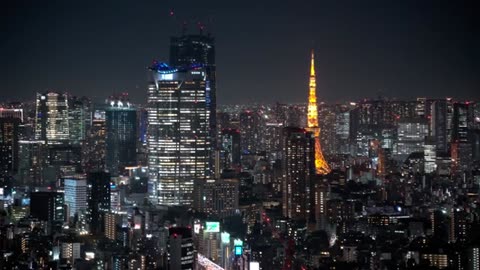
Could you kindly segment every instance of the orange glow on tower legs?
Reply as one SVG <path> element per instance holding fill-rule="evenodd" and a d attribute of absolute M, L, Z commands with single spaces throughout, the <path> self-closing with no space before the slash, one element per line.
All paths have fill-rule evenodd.
<path fill-rule="evenodd" d="M 316 93 L 316 83 L 314 61 L 314 53 L 312 49 L 311 58 L 311 64 L 309 86 L 309 92 L 307 118 L 307 130 L 314 133 L 315 141 L 315 165 L 316 173 L 322 175 L 328 174 L 331 170 L 328 164 L 324 158 L 321 147 L 320 138 L 320 130 L 318 122 L 318 111 Z"/>

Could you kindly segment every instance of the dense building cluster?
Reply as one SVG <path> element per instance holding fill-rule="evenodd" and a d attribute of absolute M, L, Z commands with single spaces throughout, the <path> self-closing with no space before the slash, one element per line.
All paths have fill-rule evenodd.
<path fill-rule="evenodd" d="M 155 62 L 148 68 L 147 99 L 144 104 L 133 104 L 126 93 L 109 96 L 102 102 L 53 91 L 32 94 L 33 101 L 0 103 L 0 269 L 126 269 L 205 270 L 218 269 L 240 270 L 273 269 L 480 269 L 480 101 L 420 97 L 415 100 L 381 98 L 330 104 L 317 102 L 313 53 L 311 60 L 310 83 L 297 89 L 306 95 L 304 104 L 279 104 L 217 105 L 215 45 L 212 35 L 184 35 L 171 38 L 169 63 Z"/>

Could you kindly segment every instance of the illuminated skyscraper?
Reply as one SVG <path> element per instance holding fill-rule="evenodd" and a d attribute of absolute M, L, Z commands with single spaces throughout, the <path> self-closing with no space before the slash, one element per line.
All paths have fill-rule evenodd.
<path fill-rule="evenodd" d="M 117 175 L 126 166 L 131 166 L 136 165 L 136 150 L 137 138 L 136 134 L 137 122 L 137 111 L 129 102 L 120 100 L 111 100 L 108 105 L 105 112 L 106 118 L 106 167 L 113 175 Z"/>
<path fill-rule="evenodd" d="M 201 65 L 194 64 L 181 67 L 171 67 L 164 63 L 159 63 L 151 67 L 152 79 L 148 87 L 148 143 L 149 190 L 152 199 L 155 203 L 167 205 L 190 205 L 193 201 L 194 179 L 206 179 L 211 173 L 210 159 L 212 148 L 211 130 L 209 129 L 210 117 L 209 107 L 210 99 L 210 81 L 205 68 Z"/>
<path fill-rule="evenodd" d="M 89 101 L 86 97 L 81 98 L 73 97 L 69 97 L 69 108 L 68 112 L 69 116 L 68 123 L 69 121 L 69 138 L 71 143 L 76 144 L 80 144 L 84 142 L 86 138 L 87 123 L 90 123 L 87 120 L 89 112 Z"/>
<path fill-rule="evenodd" d="M 313 133 L 315 138 L 315 168 L 317 174 L 327 174 L 331 171 L 329 166 L 325 159 L 324 159 L 320 142 L 320 131 L 318 119 L 318 114 L 316 92 L 316 80 L 315 76 L 314 53 L 312 49 L 311 58 L 311 64 L 309 86 L 309 92 L 307 118 L 307 130 Z"/>
<path fill-rule="evenodd" d="M 80 214 L 84 212 L 87 208 L 87 184 L 85 178 L 78 176 L 80 177 L 70 177 L 64 180 L 65 199 L 65 203 L 68 208 L 68 216 L 71 217 L 75 216 L 75 214 Z"/>
<path fill-rule="evenodd" d="M 87 139 L 87 153 L 85 158 L 86 160 L 86 171 L 96 171 L 105 169 L 106 150 L 106 114 L 104 109 L 100 108 L 95 108 L 92 114 L 92 118 L 91 127 Z"/>
<path fill-rule="evenodd" d="M 470 143 L 468 134 L 469 132 L 468 125 L 471 120 L 472 115 L 469 112 L 470 103 L 455 103 L 453 111 L 452 128 L 451 154 L 452 160 L 452 168 L 454 171 L 463 170 L 468 170 L 471 164 L 472 160 L 472 147 Z"/>
<path fill-rule="evenodd" d="M 286 127 L 283 131 L 283 162 L 282 166 L 283 172 L 283 184 L 282 188 L 283 198 L 282 208 L 284 217 L 296 219 L 308 219 L 310 214 L 310 204 L 311 182 L 312 178 L 315 173 L 315 165 L 314 161 L 315 155 L 315 138 L 313 133 L 308 132 L 304 129 L 291 127 Z"/>
<path fill-rule="evenodd" d="M 35 136 L 36 140 L 45 140 L 49 143 L 55 143 L 67 141 L 70 137 L 69 128 L 69 115 L 68 111 L 69 107 L 67 95 L 53 92 L 49 92 L 43 94 L 37 93 L 36 97 Z"/>
<path fill-rule="evenodd" d="M 208 116 L 210 144 L 214 147 L 216 146 L 216 87 L 216 73 L 215 50 L 215 40 L 210 34 L 190 35 L 184 34 L 178 37 L 171 37 L 170 44 L 170 65 L 175 67 L 188 66 L 196 64 L 200 64 L 204 67 L 208 83 L 207 93 L 206 95 L 208 98 L 204 104 L 209 115 Z M 213 157 L 211 157 L 208 163 L 213 164 Z"/>
<path fill-rule="evenodd" d="M 244 153 L 255 153 L 257 149 L 256 145 L 259 138 L 257 137 L 258 117 L 255 111 L 247 110 L 240 113 L 240 129 L 241 137 L 240 141 L 241 147 L 241 151 Z"/>
<path fill-rule="evenodd" d="M 414 152 L 424 152 L 425 137 L 428 136 L 428 122 L 426 119 L 418 118 L 411 118 L 409 119 L 402 119 L 399 121 L 397 130 L 398 138 L 396 145 L 396 149 L 394 151 L 394 155 L 400 159 L 404 159 L 409 155 Z"/>
<path fill-rule="evenodd" d="M 18 168 L 19 158 L 19 129 L 20 119 L 11 117 L 7 118 L 0 118 L 0 177 L 3 175 L 11 175 L 16 172 Z"/>

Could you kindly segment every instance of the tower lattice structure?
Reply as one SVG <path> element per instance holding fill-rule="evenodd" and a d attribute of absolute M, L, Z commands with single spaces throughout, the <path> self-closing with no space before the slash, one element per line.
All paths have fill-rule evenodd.
<path fill-rule="evenodd" d="M 311 66 L 310 70 L 308 107 L 307 118 L 307 130 L 313 133 L 315 138 L 315 169 L 317 174 L 323 175 L 328 174 L 331 170 L 323 155 L 321 146 L 320 141 L 320 129 L 318 119 L 318 111 L 316 93 L 316 84 L 314 58 L 314 52 L 312 49 L 311 56 Z"/>

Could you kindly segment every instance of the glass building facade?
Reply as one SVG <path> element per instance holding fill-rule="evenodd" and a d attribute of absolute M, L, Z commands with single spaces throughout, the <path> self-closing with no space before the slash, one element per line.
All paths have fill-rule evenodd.
<path fill-rule="evenodd" d="M 40 140 L 45 140 L 50 143 L 65 141 L 69 140 L 69 107 L 67 95 L 53 92 L 49 92 L 44 94 L 37 93 L 36 98 L 36 112 L 35 123 L 36 127 L 35 132 L 35 139 Z"/>
<path fill-rule="evenodd" d="M 151 68 L 152 79 L 148 87 L 148 134 L 147 138 L 149 177 L 149 189 L 153 202 L 164 205 L 190 205 L 193 201 L 194 179 L 206 179 L 211 173 L 210 161 L 212 148 L 212 140 L 209 126 L 210 122 L 210 79 L 207 75 L 206 68 L 201 65 L 194 64 L 177 68 L 170 67 L 166 64 L 160 62 Z"/>
<path fill-rule="evenodd" d="M 106 123 L 106 168 L 114 175 L 118 175 L 119 171 L 125 166 L 131 166 L 136 165 L 136 152 L 137 136 L 136 132 L 137 122 L 137 110 L 128 103 L 117 100 L 115 101 L 110 101 L 109 106 L 105 109 Z"/>

